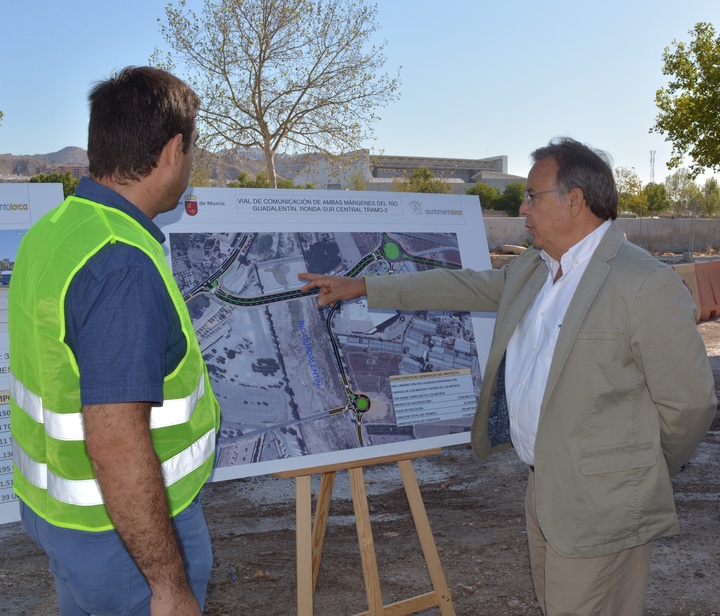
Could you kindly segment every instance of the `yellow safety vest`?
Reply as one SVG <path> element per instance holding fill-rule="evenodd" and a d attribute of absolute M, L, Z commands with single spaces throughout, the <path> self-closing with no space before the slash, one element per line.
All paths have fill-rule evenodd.
<path fill-rule="evenodd" d="M 108 243 L 121 242 L 137 247 L 152 259 L 163 279 L 179 316 L 187 347 L 186 353 L 175 370 L 164 378 L 164 405 L 152 408 L 150 423 L 152 442 L 161 463 L 171 515 L 179 513 L 194 499 L 211 472 L 214 455 L 216 431 L 219 427 L 219 406 L 211 389 L 207 372 L 186 306 L 169 269 L 161 245 L 137 221 L 119 210 L 77 197 L 70 197 L 35 224 L 22 240 L 11 279 L 9 295 L 10 393 L 15 493 L 36 513 L 54 525 L 89 531 L 101 531 L 113 528 L 86 449 L 80 397 L 79 372 L 74 354 L 65 342 L 65 297 L 73 277 L 88 260 Z"/>

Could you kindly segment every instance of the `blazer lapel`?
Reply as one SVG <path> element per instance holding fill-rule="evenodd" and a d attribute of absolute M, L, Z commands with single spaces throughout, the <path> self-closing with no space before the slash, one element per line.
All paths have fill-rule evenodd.
<path fill-rule="evenodd" d="M 616 255 L 624 239 L 622 231 L 613 223 L 592 255 L 576 291 L 568 307 L 556 345 L 541 408 L 541 418 L 548 400 L 561 374 L 572 346 L 589 309 L 603 284 L 610 270 L 609 260 Z"/>
<path fill-rule="evenodd" d="M 483 432 L 481 417 L 484 417 L 489 427 L 487 431 L 487 443 L 482 439 L 478 441 L 473 440 L 473 445 L 482 457 L 487 455 L 487 444 L 491 448 L 510 442 L 510 428 L 505 391 L 504 378 L 505 355 L 508 343 L 519 321 L 547 278 L 549 271 L 541 259 L 507 310 L 498 310 L 491 349 L 487 362 L 487 370 L 483 377 L 483 381 L 478 408 L 486 412 L 476 412 L 473 424 L 473 434 L 476 435 Z M 492 398 L 489 392 L 495 389 Z M 482 404 L 484 398 L 487 405 Z"/>
<path fill-rule="evenodd" d="M 492 346 L 497 348 L 501 358 L 504 354 L 508 344 L 520 320 L 527 310 L 530 304 L 539 292 L 546 280 L 548 275 L 548 268 L 541 259 L 534 271 L 508 309 L 504 314 L 498 314 L 495 337 L 495 344 Z"/>

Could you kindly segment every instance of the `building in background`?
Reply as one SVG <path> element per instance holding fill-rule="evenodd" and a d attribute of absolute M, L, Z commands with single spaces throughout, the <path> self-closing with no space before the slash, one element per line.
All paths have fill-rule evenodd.
<path fill-rule="evenodd" d="M 53 172 L 62 174 L 66 173 L 70 173 L 73 178 L 78 179 L 82 178 L 84 176 L 89 174 L 89 165 L 85 164 L 62 164 L 58 165 L 49 165 L 41 172 L 46 174 L 53 173 Z"/>
<path fill-rule="evenodd" d="M 364 149 L 332 157 L 322 153 L 298 155 L 277 154 L 276 159 L 277 174 L 299 186 L 311 184 L 318 190 L 350 190 L 391 191 L 393 183 L 409 176 L 415 169 L 425 168 L 432 172 L 435 178 L 451 185 L 453 194 L 465 194 L 466 189 L 481 181 L 502 191 L 508 183 L 525 181 L 525 177 L 508 174 L 508 159 L 505 155 L 478 159 L 404 156 L 370 155 L 369 150 Z M 88 174 L 87 152 L 81 148 L 69 147 L 51 154 L 26 156 L 0 155 L 0 182 L 27 182 L 33 175 L 68 172 L 76 179 Z M 241 171 L 253 177 L 265 171 L 264 156 L 261 150 L 253 149 L 224 150 L 213 158 L 207 175 L 212 185 L 223 186 L 236 179 Z"/>
<path fill-rule="evenodd" d="M 513 182 L 525 182 L 526 178 L 509 174 L 507 156 L 500 156 L 477 159 L 465 159 L 429 157 L 371 155 L 367 150 L 360 150 L 335 157 L 328 157 L 322 154 L 311 154 L 294 157 L 294 161 L 286 167 L 295 185 L 313 184 L 317 189 L 385 191 L 391 190 L 393 182 L 404 179 L 417 168 L 425 168 L 431 171 L 436 178 L 451 184 L 453 194 L 464 194 L 466 189 L 480 182 L 496 187 L 502 192 L 506 185 Z"/>

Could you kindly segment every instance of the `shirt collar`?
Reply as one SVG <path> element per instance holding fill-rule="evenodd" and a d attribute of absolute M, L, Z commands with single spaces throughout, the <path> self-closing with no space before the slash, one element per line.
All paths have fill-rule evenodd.
<path fill-rule="evenodd" d="M 559 262 L 542 249 L 540 254 L 552 276 L 554 280 L 561 265 L 564 274 L 568 272 L 574 267 L 577 267 L 590 258 L 595 251 L 611 224 L 611 220 L 606 220 L 601 225 L 570 248 L 561 258 Z"/>
<path fill-rule="evenodd" d="M 112 189 L 97 182 L 86 176 L 81 178 L 74 195 L 121 211 L 135 220 L 157 240 L 161 244 L 165 242 L 165 236 L 156 224 L 143 212 L 127 199 Z"/>

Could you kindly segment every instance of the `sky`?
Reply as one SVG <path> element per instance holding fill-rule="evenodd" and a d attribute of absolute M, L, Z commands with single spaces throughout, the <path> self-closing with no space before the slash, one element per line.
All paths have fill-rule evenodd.
<path fill-rule="evenodd" d="M 374 153 L 390 155 L 468 158 L 508 155 L 508 173 L 526 177 L 531 165 L 529 154 L 555 137 L 569 136 L 606 151 L 613 157 L 614 166 L 633 168 L 644 183 L 651 181 L 651 151 L 655 151 L 654 181 L 664 180 L 672 147 L 662 135 L 648 132 L 656 119 L 655 92 L 669 81 L 662 73 L 662 52 L 673 40 L 690 42 L 689 32 L 698 21 L 709 21 L 720 30 L 720 1 L 716 0 L 544 0 L 504 0 L 498 1 L 466 0 L 420 3 L 415 0 L 378 0 L 378 42 L 385 41 L 386 71 L 392 75 L 400 68 L 401 99 L 378 111 L 381 119 L 373 126 L 375 139 L 363 144 Z M 154 49 L 168 49 L 158 26 L 168 0 L 124 0 L 116 3 L 99 0 L 36 0 L 32 1 L 0 0 L 0 110 L 5 114 L 0 125 L 0 154 L 45 154 L 70 146 L 86 147 L 88 113 L 87 94 L 92 84 L 126 65 L 146 65 Z M 203 0 L 187 0 L 187 6 L 200 13 Z"/>

